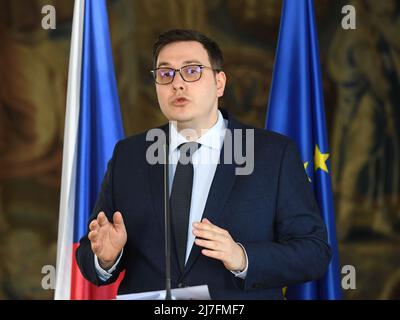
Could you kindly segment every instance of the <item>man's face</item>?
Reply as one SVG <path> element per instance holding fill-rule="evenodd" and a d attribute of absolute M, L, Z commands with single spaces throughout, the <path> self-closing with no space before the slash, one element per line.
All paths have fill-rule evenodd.
<path fill-rule="evenodd" d="M 169 84 L 165 85 L 156 84 L 156 90 L 159 104 L 162 111 L 168 120 L 177 121 L 180 128 L 206 129 L 215 124 L 217 117 L 218 97 L 222 96 L 224 91 L 226 79 L 223 72 L 216 73 L 209 68 L 203 68 L 201 77 L 198 81 L 192 82 L 187 82 L 183 80 L 179 72 L 176 72 L 173 82 Z M 212 67 L 207 52 L 204 48 L 201 43 L 194 41 L 183 41 L 181 42 L 176 42 L 166 45 L 159 53 L 156 68 L 165 67 L 178 69 L 186 65 L 197 64 Z"/>

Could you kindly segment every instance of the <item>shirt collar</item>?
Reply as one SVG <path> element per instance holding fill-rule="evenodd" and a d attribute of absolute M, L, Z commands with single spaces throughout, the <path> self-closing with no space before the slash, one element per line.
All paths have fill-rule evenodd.
<path fill-rule="evenodd" d="M 215 125 L 209 129 L 208 129 L 206 133 L 201 136 L 196 142 L 200 143 L 203 147 L 205 146 L 217 150 L 221 150 L 225 134 L 225 130 L 227 125 L 220 111 L 218 109 L 218 119 Z M 174 124 L 170 123 L 170 152 L 174 152 L 180 144 L 189 142 L 183 135 L 178 132 Z"/>

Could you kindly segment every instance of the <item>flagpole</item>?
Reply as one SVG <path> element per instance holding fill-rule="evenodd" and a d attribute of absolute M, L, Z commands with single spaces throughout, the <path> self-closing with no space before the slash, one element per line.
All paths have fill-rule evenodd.
<path fill-rule="evenodd" d="M 84 14 L 84 0 L 75 0 L 74 9 L 69 62 L 68 83 L 65 122 L 61 186 L 58 233 L 56 272 L 56 282 L 54 299 L 70 299 L 70 294 L 72 258 L 73 227 L 74 225 L 75 189 L 76 154 L 77 148 L 78 122 L 79 121 L 81 73 L 82 53 Z"/>

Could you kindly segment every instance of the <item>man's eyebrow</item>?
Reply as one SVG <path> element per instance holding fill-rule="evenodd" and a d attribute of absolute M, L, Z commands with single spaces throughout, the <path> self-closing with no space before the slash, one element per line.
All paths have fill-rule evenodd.
<path fill-rule="evenodd" d="M 184 66 L 186 64 L 194 64 L 192 63 L 198 64 L 202 64 L 200 61 L 196 60 L 187 60 L 183 62 Z"/>
<path fill-rule="evenodd" d="M 183 60 L 182 66 L 190 64 L 198 64 L 202 65 L 202 63 L 200 61 L 196 60 L 185 60 L 184 62 Z M 157 68 L 165 66 L 171 66 L 171 64 L 167 62 L 159 62 L 158 66 L 157 67 Z"/>
<path fill-rule="evenodd" d="M 157 65 L 157 69 L 159 67 L 166 66 L 170 66 L 170 63 L 166 62 L 161 62 Z"/>

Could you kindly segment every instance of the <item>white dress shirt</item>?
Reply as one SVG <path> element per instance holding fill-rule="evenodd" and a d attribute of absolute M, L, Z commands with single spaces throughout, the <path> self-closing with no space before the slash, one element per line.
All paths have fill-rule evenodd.
<path fill-rule="evenodd" d="M 202 215 L 205 207 L 209 192 L 219 160 L 227 126 L 227 120 L 224 119 L 220 111 L 218 111 L 218 119 L 215 125 L 206 131 L 196 142 L 202 145 L 193 155 L 192 160 L 194 171 L 192 193 L 191 203 L 190 207 L 188 233 L 186 251 L 186 256 L 185 263 L 187 261 L 194 243 L 195 237 L 192 232 L 193 228 L 191 223 L 201 221 Z M 180 151 L 178 148 L 181 144 L 189 142 L 177 129 L 172 122 L 170 126 L 169 170 L 169 190 L 171 190 L 176 167 L 180 156 Z M 115 269 L 122 255 L 122 251 L 117 261 L 107 272 L 100 267 L 96 255 L 95 260 L 96 272 L 101 280 L 106 281 Z M 241 272 L 232 272 L 234 275 L 243 279 L 246 277 L 248 266 L 248 259 L 247 254 L 243 246 L 239 244 L 244 250 L 246 257 L 246 268 Z"/>

